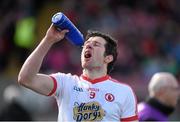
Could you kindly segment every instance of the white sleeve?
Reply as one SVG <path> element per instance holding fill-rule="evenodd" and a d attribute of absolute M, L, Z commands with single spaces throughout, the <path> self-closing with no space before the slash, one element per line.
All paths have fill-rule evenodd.
<path fill-rule="evenodd" d="M 54 78 L 56 80 L 57 86 L 56 90 L 54 95 L 59 98 L 62 98 L 63 96 L 63 94 L 67 93 L 66 90 L 67 92 L 69 88 L 70 89 L 73 83 L 70 82 L 73 81 L 69 79 L 72 79 L 72 75 L 70 74 L 58 73 L 53 74 L 49 75 Z"/>
<path fill-rule="evenodd" d="M 136 97 L 132 89 L 129 87 L 130 88 L 126 91 L 127 93 L 127 95 L 122 109 L 123 113 L 122 112 L 121 120 L 125 121 L 129 121 L 138 120 L 137 111 L 137 102 Z"/>

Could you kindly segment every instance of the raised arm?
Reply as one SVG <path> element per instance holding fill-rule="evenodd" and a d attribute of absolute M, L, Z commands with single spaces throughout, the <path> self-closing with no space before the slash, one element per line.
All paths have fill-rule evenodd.
<path fill-rule="evenodd" d="M 18 76 L 18 83 L 38 93 L 45 95 L 47 95 L 52 91 L 53 87 L 53 80 L 47 75 L 43 74 L 39 74 L 39 71 L 44 58 L 48 51 L 54 43 L 55 43 L 62 40 L 67 32 L 68 32 L 68 30 L 64 30 L 60 31 L 56 30 L 56 28 L 52 25 L 51 25 L 48 30 L 45 36 L 40 43 L 36 48 L 26 60 L 21 69 Z"/>

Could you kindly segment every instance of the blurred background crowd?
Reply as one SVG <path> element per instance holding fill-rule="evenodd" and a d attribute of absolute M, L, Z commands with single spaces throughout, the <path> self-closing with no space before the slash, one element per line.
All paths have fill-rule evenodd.
<path fill-rule="evenodd" d="M 42 39 L 51 23 L 51 17 L 56 13 L 60 11 L 64 13 L 76 26 L 85 36 L 88 29 L 101 31 L 109 34 L 118 40 L 118 49 L 119 53 L 115 68 L 111 75 L 113 77 L 132 86 L 137 96 L 139 102 L 146 99 L 147 91 L 147 85 L 152 75 L 157 72 L 161 71 L 165 71 L 173 73 L 179 81 L 180 79 L 180 8 L 179 10 L 180 0 L 100 0 L 45 0 L 41 1 L 37 0 L 2 0 L 0 6 L 0 78 L 0 110 L 10 102 L 15 99 L 26 109 L 28 110 L 34 120 L 57 120 L 57 107 L 54 99 L 45 97 L 18 86 L 17 81 L 17 76 L 21 66 L 27 57 Z M 61 72 L 76 74 L 81 74 L 80 55 L 81 49 L 64 40 L 65 41 L 58 43 L 52 47 L 45 59 L 40 72 L 46 73 Z M 175 112 L 172 116 L 171 114 L 170 120 L 180 120 L 179 112 L 180 114 L 180 104 L 179 102 Z"/>

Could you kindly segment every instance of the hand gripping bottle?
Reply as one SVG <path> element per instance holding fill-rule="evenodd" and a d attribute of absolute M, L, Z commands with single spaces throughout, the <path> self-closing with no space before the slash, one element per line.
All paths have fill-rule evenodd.
<path fill-rule="evenodd" d="M 52 19 L 52 23 L 59 29 L 61 30 L 66 29 L 70 30 L 68 31 L 70 32 L 66 33 L 65 38 L 69 41 L 73 43 L 73 44 L 78 46 L 82 46 L 84 42 L 84 39 L 82 34 L 74 25 L 63 13 L 59 12 L 57 13 L 54 15 L 53 15 Z"/>

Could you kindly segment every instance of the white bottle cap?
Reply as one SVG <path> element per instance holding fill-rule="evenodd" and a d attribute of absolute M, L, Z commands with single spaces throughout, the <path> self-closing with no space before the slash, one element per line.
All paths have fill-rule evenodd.
<path fill-rule="evenodd" d="M 52 18 L 53 23 L 57 23 L 60 19 L 61 21 L 62 15 L 62 13 L 60 12 L 56 14 L 55 14 Z"/>

